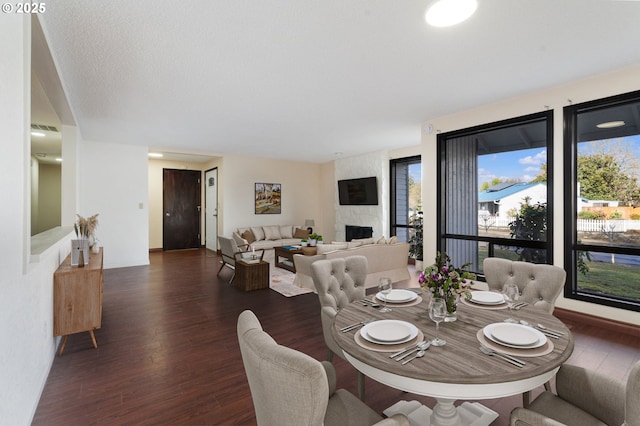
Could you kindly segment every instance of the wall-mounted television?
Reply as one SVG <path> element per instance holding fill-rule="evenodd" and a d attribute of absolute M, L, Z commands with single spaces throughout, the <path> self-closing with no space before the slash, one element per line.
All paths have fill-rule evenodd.
<path fill-rule="evenodd" d="M 365 178 L 338 180 L 339 205 L 378 205 L 378 190 L 376 177 L 368 177 Z"/>

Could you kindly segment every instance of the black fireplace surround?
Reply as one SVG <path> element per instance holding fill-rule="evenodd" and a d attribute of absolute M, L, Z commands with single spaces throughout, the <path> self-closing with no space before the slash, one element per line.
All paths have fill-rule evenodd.
<path fill-rule="evenodd" d="M 350 241 L 353 239 L 371 238 L 373 235 L 373 228 L 371 227 L 356 226 L 350 225 L 345 225 L 345 240 Z"/>

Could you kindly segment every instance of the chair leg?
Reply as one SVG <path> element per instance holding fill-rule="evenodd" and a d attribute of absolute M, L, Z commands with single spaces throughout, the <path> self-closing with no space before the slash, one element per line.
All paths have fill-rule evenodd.
<path fill-rule="evenodd" d="M 523 400 L 523 408 L 528 408 L 530 404 L 531 391 L 527 391 L 522 394 Z"/>
<path fill-rule="evenodd" d="M 327 357 L 327 361 L 332 362 L 334 354 L 332 350 L 330 349 L 328 349 Z"/>
<path fill-rule="evenodd" d="M 364 402 L 365 394 L 365 376 L 362 372 L 358 371 L 357 373 L 358 377 L 358 395 L 360 400 Z"/>

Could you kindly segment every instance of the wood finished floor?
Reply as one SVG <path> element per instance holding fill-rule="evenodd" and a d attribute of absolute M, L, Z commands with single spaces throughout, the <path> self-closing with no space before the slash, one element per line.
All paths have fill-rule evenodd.
<path fill-rule="evenodd" d="M 229 285 L 230 271 L 225 269 L 217 279 L 218 258 L 204 250 L 150 253 L 150 266 L 111 269 L 104 272 L 103 327 L 95 332 L 99 348 L 93 349 L 89 333 L 71 335 L 63 356 L 56 356 L 33 420 L 33 425 L 237 425 L 255 425 L 254 410 L 236 338 L 236 319 L 242 310 L 251 309 L 278 343 L 300 350 L 319 360 L 325 360 L 326 349 L 323 341 L 317 296 L 312 294 L 288 298 L 268 289 L 245 293 Z M 640 358 L 640 347 L 637 337 L 585 325 L 567 323 L 573 330 L 576 343 L 570 363 L 597 369 L 619 379 L 625 379 L 633 363 Z M 366 403 L 379 413 L 399 400 L 418 400 L 429 406 L 435 404 L 431 398 L 407 394 L 366 379 Z M 510 410 L 521 404 L 520 395 L 482 402 L 500 414 L 494 425 L 507 425 Z M 356 393 L 356 373 L 346 362 L 336 357 L 334 361 L 338 374 L 338 386 Z"/>

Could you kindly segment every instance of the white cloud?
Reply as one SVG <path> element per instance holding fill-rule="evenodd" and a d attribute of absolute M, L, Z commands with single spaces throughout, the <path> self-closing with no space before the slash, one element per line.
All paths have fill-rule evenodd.
<path fill-rule="evenodd" d="M 546 150 L 543 150 L 537 154 L 533 156 L 528 156 L 520 159 L 517 161 L 521 164 L 527 164 L 536 165 L 538 166 L 544 163 L 546 163 L 547 158 L 546 155 Z"/>

